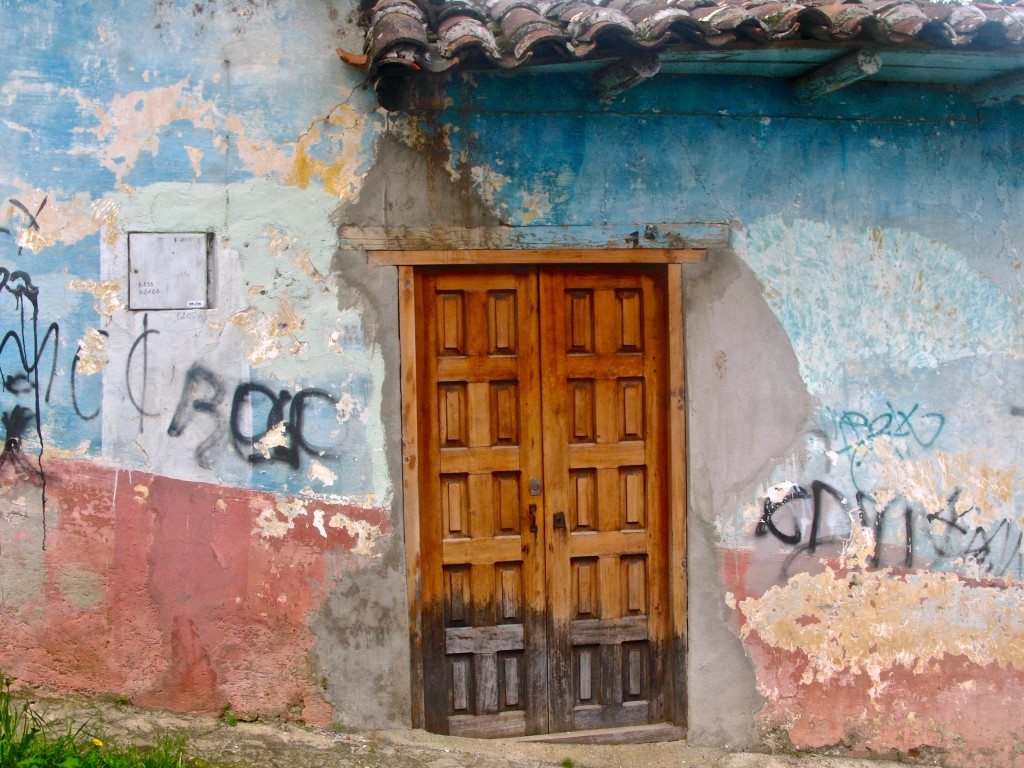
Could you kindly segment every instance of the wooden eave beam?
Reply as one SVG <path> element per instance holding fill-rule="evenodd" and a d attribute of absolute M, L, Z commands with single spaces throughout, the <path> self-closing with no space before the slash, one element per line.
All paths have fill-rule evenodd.
<path fill-rule="evenodd" d="M 861 49 L 826 64 L 792 81 L 791 87 L 795 97 L 801 102 L 806 103 L 812 102 L 862 79 L 878 73 L 882 66 L 882 60 L 877 54 L 865 49 Z"/>
<path fill-rule="evenodd" d="M 706 249 L 625 248 L 621 249 L 543 249 L 461 250 L 368 250 L 369 263 L 377 265 L 391 265 L 410 266 L 488 264 L 500 265 L 525 264 L 676 264 L 700 262 L 706 258 Z"/>
<path fill-rule="evenodd" d="M 981 82 L 967 91 L 972 102 L 981 108 L 999 105 L 1010 101 L 1024 99 L 1024 70 L 1019 70 Z"/>
<path fill-rule="evenodd" d="M 620 59 L 593 74 L 594 92 L 602 101 L 610 101 L 622 93 L 647 79 L 651 78 L 660 71 L 661 62 L 657 54 L 651 53 L 644 53 Z"/>

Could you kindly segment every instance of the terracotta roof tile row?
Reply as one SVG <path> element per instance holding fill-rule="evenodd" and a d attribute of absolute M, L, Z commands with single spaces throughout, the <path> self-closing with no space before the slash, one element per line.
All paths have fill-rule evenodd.
<path fill-rule="evenodd" d="M 865 2 L 834 2 L 830 0 L 451 0 L 435 3 L 425 0 L 377 0 L 368 9 L 370 24 L 366 40 L 367 63 L 373 72 L 388 65 L 438 72 L 468 61 L 484 61 L 501 68 L 515 68 L 534 58 L 581 59 L 608 49 L 657 49 L 677 43 L 718 48 L 732 44 L 765 45 L 782 41 L 805 40 L 838 43 L 862 41 L 867 45 L 925 45 L 949 48 L 1024 50 L 1024 4 L 938 3 L 915 0 L 869 0 Z"/>

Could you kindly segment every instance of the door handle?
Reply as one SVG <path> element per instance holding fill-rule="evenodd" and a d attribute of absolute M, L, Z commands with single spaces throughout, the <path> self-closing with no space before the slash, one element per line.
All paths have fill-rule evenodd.
<path fill-rule="evenodd" d="M 538 533 L 538 528 L 536 518 L 537 504 L 528 504 L 528 511 L 530 519 L 530 524 L 529 529 L 531 533 Z"/>

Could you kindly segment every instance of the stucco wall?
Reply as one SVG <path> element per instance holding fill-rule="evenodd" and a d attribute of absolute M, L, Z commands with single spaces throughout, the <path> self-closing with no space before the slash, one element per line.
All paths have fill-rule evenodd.
<path fill-rule="evenodd" d="M 478 240 L 488 245 L 709 244 L 709 260 L 685 271 L 689 508 L 689 731 L 697 743 L 846 745 L 858 750 L 945 751 L 953 763 L 1010 765 L 1024 728 L 1021 593 L 1021 362 L 1022 110 L 1014 105 L 979 112 L 953 93 L 854 86 L 809 109 L 795 106 L 782 83 L 657 77 L 606 105 L 592 99 L 583 74 L 480 75 L 450 86 L 446 110 L 433 116 L 386 115 L 333 49 L 359 50 L 362 35 L 346 2 L 94 3 L 70 11 L 56 2 L 0 7 L 0 36 L 10 65 L 0 76 L 0 264 L 11 273 L 1 295 L 4 426 L 19 441 L 0 462 L 0 666 L 32 683 L 115 692 L 167 707 L 382 726 L 409 721 L 409 665 L 401 513 L 396 278 L 393 268 L 367 266 L 362 237 L 385 226 Z M 147 312 L 127 309 L 127 235 L 131 230 L 213 233 L 212 309 Z"/>
<path fill-rule="evenodd" d="M 0 294 L 5 336 L 0 361 L 7 384 L 2 400 L 8 437 L 20 437 L 20 450 L 4 453 L 0 569 L 3 601 L 0 666 L 30 683 L 113 692 L 169 707 L 371 725 L 405 723 L 409 711 L 405 576 L 393 516 L 398 455 L 395 283 L 338 251 L 333 212 L 356 194 L 372 163 L 374 142 L 385 123 L 354 73 L 340 67 L 333 48 L 360 35 L 345 3 L 38 3 L 2 5 L 0 33 L 5 53 L 0 154 L 2 266 L 12 274 Z M 128 232 L 211 232 L 210 309 L 129 310 Z"/>
<path fill-rule="evenodd" d="M 1021 638 L 1020 410 L 1022 189 L 1018 106 L 980 113 L 951 93 L 892 88 L 852 88 L 809 110 L 796 106 L 781 84 L 658 77 L 610 105 L 588 101 L 586 80 L 540 75 L 531 78 L 477 77 L 471 86 L 451 89 L 452 112 L 443 118 L 457 174 L 469 173 L 503 220 L 537 232 L 562 224 L 574 235 L 622 241 L 632 232 L 669 245 L 688 222 L 729 222 L 728 244 L 712 247 L 707 264 L 687 269 L 686 312 L 690 574 L 689 724 L 692 741 L 814 747 L 845 745 L 860 751 L 944 754 L 954 764 L 1011 764 L 1024 724 L 1017 714 L 1024 669 L 1017 653 Z"/>
<path fill-rule="evenodd" d="M 953 764 L 1011 763 L 1023 723 L 1016 714 L 1024 670 L 1016 651 L 1021 639 L 1020 411 L 1022 180 L 1016 106 L 980 113 L 949 93 L 866 87 L 837 93 L 832 104 L 802 111 L 778 83 L 712 83 L 693 78 L 658 77 L 610 105 L 586 102 L 586 80 L 542 75 L 530 78 L 477 77 L 472 91 L 452 89 L 453 112 L 445 117 L 456 173 L 469 173 L 503 220 L 532 230 L 562 224 L 593 239 L 636 232 L 668 245 L 682 222 L 729 222 L 728 244 L 712 247 L 707 264 L 687 269 L 686 318 L 690 510 L 689 723 L 692 741 L 830 746 L 913 755 L 948 750 Z M 483 113 L 458 110 L 468 97 Z"/>

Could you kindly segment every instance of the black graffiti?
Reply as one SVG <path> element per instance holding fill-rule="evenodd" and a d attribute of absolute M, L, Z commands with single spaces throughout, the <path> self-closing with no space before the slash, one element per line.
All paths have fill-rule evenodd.
<path fill-rule="evenodd" d="M 235 391 L 231 409 L 230 426 L 232 441 L 237 452 L 250 463 L 257 464 L 269 461 L 284 462 L 294 469 L 299 468 L 301 452 L 320 457 L 334 458 L 327 448 L 312 445 L 305 436 L 305 412 L 311 401 L 320 400 L 336 406 L 338 401 L 331 393 L 318 389 L 301 390 L 293 396 L 286 390 L 276 393 L 268 387 L 255 383 L 247 383 L 239 386 Z M 268 407 L 264 429 L 256 434 L 248 435 L 243 430 L 241 422 L 244 413 L 253 407 L 257 398 L 263 398 Z M 259 445 L 282 421 L 285 425 L 284 445 L 265 446 L 261 451 Z"/>
<path fill-rule="evenodd" d="M 5 431 L 5 437 L 2 453 L 0 453 L 0 466 L 11 468 L 18 477 L 39 485 L 45 489 L 45 477 L 42 466 L 41 451 L 37 458 L 38 466 L 34 466 L 30 459 L 23 451 L 22 441 L 25 435 L 32 429 L 34 422 L 34 415 L 31 409 L 16 404 L 10 410 L 0 414 L 0 419 Z M 43 521 L 43 549 L 45 549 L 46 530 L 45 521 L 45 492 L 42 499 Z"/>
<path fill-rule="evenodd" d="M 788 534 L 779 530 L 774 523 L 773 516 L 779 509 L 794 499 L 805 499 L 810 497 L 802 487 L 794 485 L 779 501 L 773 501 L 766 496 L 763 506 L 762 516 L 757 525 L 755 532 L 755 536 L 762 537 L 770 533 L 783 542 L 790 545 L 799 544 L 802 538 L 802 532 L 798 526 L 793 533 Z"/>
<path fill-rule="evenodd" d="M 194 454 L 197 464 L 201 467 L 208 470 L 212 468 L 211 451 L 222 442 L 225 434 L 225 425 L 219 407 L 224 398 L 225 388 L 222 380 L 217 374 L 198 363 L 194 363 L 187 371 L 182 393 L 166 434 L 172 437 L 180 437 L 197 413 L 212 421 L 212 429 L 196 448 Z"/>
<path fill-rule="evenodd" d="M 148 328 L 148 313 L 143 315 L 143 331 L 136 338 L 130 348 L 125 365 L 125 379 L 126 391 L 130 402 L 140 416 L 139 421 L 139 434 L 143 433 L 145 417 L 159 416 L 159 413 L 146 411 L 146 393 L 149 374 L 148 351 L 148 342 L 149 336 L 159 334 L 160 331 Z M 137 398 L 132 386 L 132 372 L 136 353 L 141 346 L 142 352 L 142 382 L 140 394 Z"/>
<path fill-rule="evenodd" d="M 34 404 L 34 411 L 17 405 L 28 413 L 39 441 L 42 446 L 41 411 L 43 402 L 49 401 L 53 383 L 56 375 L 59 338 L 59 326 L 54 322 L 47 327 L 41 339 L 39 332 L 39 288 L 33 284 L 30 276 L 21 270 L 12 272 L 0 266 L 0 291 L 5 291 L 13 296 L 20 315 L 19 327 L 7 330 L 0 341 L 0 356 L 9 349 L 14 349 L 22 370 L 15 374 L 7 374 L 0 368 L 4 391 L 17 395 L 32 393 Z M 50 370 L 45 382 L 45 393 L 41 392 L 43 383 L 40 374 L 40 368 L 48 352 L 51 358 Z M 12 424 L 15 420 L 11 412 L 6 412 L 7 418 Z M 24 431 L 18 437 L 18 441 L 12 445 L 20 446 Z M 5 444 L 4 454 L 11 449 Z"/>
<path fill-rule="evenodd" d="M 99 414 L 101 410 L 101 406 L 97 406 L 91 413 L 86 413 L 82 411 L 78 398 L 77 385 L 77 371 L 80 360 L 81 348 L 79 348 L 74 355 L 72 362 L 70 378 L 70 386 L 72 402 L 73 407 L 77 415 L 84 421 L 90 421 L 96 418 Z M 105 338 L 109 338 L 109 333 L 103 329 L 97 332 Z"/>
<path fill-rule="evenodd" d="M 927 515 L 928 522 L 942 524 L 942 532 L 940 536 L 931 535 L 931 544 L 936 554 L 947 560 L 962 558 L 984 566 L 987 573 L 998 575 L 1011 572 L 1019 574 L 1024 563 L 1020 546 L 1024 540 L 1024 533 L 1007 519 L 1002 519 L 990 531 L 981 526 L 972 527 L 963 524 L 962 519 L 975 510 L 973 505 L 961 512 L 956 511 L 963 491 L 958 488 L 947 498 L 946 507 L 940 512 Z"/>
<path fill-rule="evenodd" d="M 40 205 L 34 214 L 21 202 L 13 198 L 9 199 L 9 202 L 23 212 L 28 218 L 28 228 L 40 231 L 40 227 L 38 222 L 38 218 L 48 201 L 48 195 L 42 200 Z M 20 256 L 20 248 L 19 253 Z"/>
<path fill-rule="evenodd" d="M 278 462 L 298 470 L 304 455 L 336 459 L 325 438 L 319 437 L 316 428 L 323 420 L 314 411 L 329 408 L 336 417 L 340 398 L 322 389 L 276 390 L 257 382 L 243 383 L 232 390 L 216 372 L 198 363 L 188 369 L 177 405 L 166 431 L 173 438 L 191 431 L 201 434 L 194 453 L 197 464 L 211 470 L 216 451 L 228 438 L 234 451 L 249 463 Z M 21 461 L 25 443 L 39 442 L 40 463 L 38 473 L 42 475 L 43 432 L 42 415 L 44 404 L 49 403 L 57 372 L 61 328 L 54 322 L 40 328 L 40 292 L 28 272 L 0 268 L 0 292 L 13 296 L 20 316 L 0 338 L 0 389 L 20 400 L 0 411 L 4 435 L 0 463 Z M 146 419 L 160 416 L 151 386 L 155 374 L 151 361 L 155 337 L 162 332 L 150 326 L 150 314 L 143 314 L 141 331 L 130 344 L 123 368 L 125 400 L 139 416 L 139 433 L 143 432 Z M 81 379 L 85 350 L 76 348 L 70 364 L 70 391 L 73 411 L 85 423 L 97 419 L 103 410 L 102 398 L 96 402 L 96 389 L 85 387 Z M 8 200 L 23 220 L 18 228 L 23 232 L 41 232 L 40 218 L 49 201 L 45 196 L 34 210 L 16 199 Z M 283 423 L 280 440 L 267 439 Z M 12 235 L 12 228 L 0 227 L 0 235 Z M 100 330 L 102 337 L 109 338 L 108 332 Z"/>
<path fill-rule="evenodd" d="M 143 331 L 137 335 L 129 349 L 124 369 L 125 387 L 129 402 L 139 415 L 139 433 L 144 433 L 144 422 L 146 417 L 158 417 L 160 413 L 147 410 L 146 405 L 148 385 L 150 375 L 149 364 L 149 337 L 160 334 L 159 330 L 149 328 L 149 316 L 147 312 L 143 317 Z M 85 421 L 96 419 L 102 409 L 100 405 L 88 413 L 83 411 L 79 401 L 78 382 L 78 368 L 81 358 L 81 348 L 76 351 L 72 362 L 70 388 L 73 408 L 78 416 Z M 141 377 L 141 385 L 137 393 L 133 383 L 133 376 L 137 363 L 137 354 L 141 351 L 142 364 Z M 104 337 L 109 338 L 108 331 L 101 330 L 97 332 Z"/>
<path fill-rule="evenodd" d="M 317 402 L 328 404 L 334 410 L 339 402 L 337 397 L 321 389 L 304 389 L 293 394 L 287 390 L 276 391 L 265 385 L 251 381 L 238 385 L 234 391 L 227 420 L 222 409 L 227 389 L 222 378 L 217 373 L 196 362 L 186 374 L 181 396 L 167 431 L 170 437 L 181 437 L 199 414 L 209 422 L 206 435 L 195 451 L 196 462 L 204 469 L 212 468 L 212 450 L 224 442 L 225 432 L 229 432 L 233 448 L 243 459 L 252 464 L 271 462 L 283 463 L 298 470 L 303 454 L 324 458 L 336 458 L 329 448 L 315 445 L 307 435 L 306 421 L 309 409 Z M 263 444 L 270 432 L 283 423 L 282 444 Z M 262 428 L 250 434 L 245 424 L 248 418 L 258 423 L 261 410 L 266 410 Z"/>
<path fill-rule="evenodd" d="M 143 317 L 143 330 L 134 340 L 130 348 L 125 365 L 125 386 L 129 401 L 135 410 L 143 418 L 139 419 L 139 434 L 144 432 L 144 417 L 157 417 L 161 414 L 146 409 L 146 402 L 149 377 L 149 351 L 148 344 L 150 336 L 160 334 L 159 330 L 149 328 L 149 316 L 147 312 Z M 101 410 L 100 405 L 90 412 L 84 412 L 79 401 L 78 382 L 78 368 L 81 357 L 80 347 L 76 352 L 72 361 L 70 380 L 72 404 L 77 415 L 84 421 L 90 421 L 97 418 Z M 133 374 L 136 363 L 136 355 L 140 349 L 142 362 L 141 383 L 140 392 L 137 394 L 133 386 Z M 100 329 L 97 333 L 109 339 L 109 332 Z"/>
<path fill-rule="evenodd" d="M 895 499 L 872 515 L 867 514 L 867 507 L 874 502 L 873 497 L 860 491 L 855 495 L 855 505 L 851 505 L 848 498 L 832 485 L 815 479 L 811 484 L 810 494 L 801 486 L 793 485 L 778 502 L 766 498 L 762 510 L 762 515 L 755 529 L 755 536 L 764 537 L 770 533 L 785 544 L 797 547 L 797 554 L 805 553 L 814 555 L 821 544 L 835 543 L 846 538 L 834 536 L 822 537 L 822 522 L 826 512 L 826 496 L 839 506 L 848 518 L 858 521 L 860 525 L 873 528 L 875 548 L 869 560 L 871 567 L 878 567 L 882 564 L 886 522 L 892 518 L 891 513 L 896 503 Z M 812 516 L 808 539 L 804 542 L 804 533 L 795 519 L 793 533 L 782 532 L 776 525 L 774 516 L 782 507 L 797 499 L 810 499 L 812 503 Z M 911 510 L 908 506 L 904 514 L 907 538 L 903 565 L 908 568 L 913 566 L 913 538 Z"/>
<path fill-rule="evenodd" d="M 5 429 L 4 456 L 14 455 L 22 453 L 22 440 L 27 431 L 32 427 L 34 420 L 32 410 L 16 404 L 11 410 L 0 415 L 0 419 Z M 1 463 L 4 457 L 0 457 Z"/>
<path fill-rule="evenodd" d="M 24 394 L 33 390 L 35 410 L 31 415 L 41 445 L 42 439 L 40 414 L 42 401 L 48 402 L 56 374 L 59 342 L 59 326 L 53 321 L 47 328 L 41 340 L 39 336 L 39 290 L 28 273 L 21 270 L 12 271 L 0 266 L 0 292 L 6 292 L 14 297 L 15 306 L 19 313 L 19 328 L 8 330 L 0 340 L 0 355 L 13 344 L 24 372 L 12 376 L 6 375 L 0 370 L 4 390 L 16 394 Z M 46 206 L 49 197 L 44 197 L 34 214 L 19 200 L 10 197 L 9 202 L 25 214 L 28 219 L 27 228 L 39 231 L 38 217 Z M 53 344 L 52 361 L 45 394 L 41 401 L 39 368 L 51 340 Z M 4 424 L 21 422 L 23 415 L 17 419 L 8 411 Z M 31 325 L 31 349 L 26 324 L 26 320 Z M 24 248 L 19 246 L 17 254 L 20 258 Z M 17 446 L 20 451 L 20 439 L 22 435 L 18 435 Z M 27 317 L 27 305 L 32 308 Z M 5 453 L 9 450 L 5 442 Z"/>
<path fill-rule="evenodd" d="M 47 533 L 46 477 L 42 459 L 44 448 L 41 415 L 43 403 L 49 401 L 57 369 L 59 345 L 59 325 L 51 321 L 40 338 L 39 315 L 39 290 L 27 272 L 0 267 L 0 293 L 5 292 L 13 297 L 18 316 L 17 327 L 8 329 L 0 340 L 0 361 L 8 350 L 15 350 L 20 369 L 17 373 L 5 373 L 0 366 L 0 379 L 3 383 L 3 391 L 16 396 L 31 395 L 33 407 L 29 408 L 19 403 L 0 414 L 0 420 L 5 430 L 5 438 L 0 460 L 0 466 L 12 466 L 18 474 L 38 483 L 41 488 L 42 550 L 46 549 Z M 21 202 L 12 198 L 8 201 L 28 217 L 27 228 L 39 231 L 38 217 L 46 205 L 48 197 L 44 197 L 34 214 Z M 33 426 L 38 443 L 37 465 L 33 466 L 23 452 L 23 442 Z M 42 390 L 41 367 L 48 353 L 52 360 L 44 394 Z M 24 250 L 20 245 L 17 254 L 19 260 Z"/>
<path fill-rule="evenodd" d="M 57 347 L 59 343 L 59 326 L 53 321 L 47 328 L 41 340 L 39 336 L 39 322 L 38 287 L 33 284 L 30 276 L 22 271 L 11 272 L 0 266 L 0 289 L 13 295 L 20 314 L 20 328 L 8 330 L 0 341 L 0 355 L 13 344 L 24 372 L 24 382 L 35 390 L 37 418 L 41 405 L 39 368 L 49 345 L 53 342 L 52 359 L 44 399 L 48 403 L 57 367 Z M 0 370 L 7 389 L 7 382 L 13 380 Z M 26 319 L 31 324 L 31 341 L 26 326 Z M 26 318 L 26 304 L 31 306 L 30 316 Z"/>
<path fill-rule="evenodd" d="M 959 487 L 947 499 L 944 509 L 931 513 L 924 512 L 901 496 L 895 497 L 879 510 L 874 497 L 859 490 L 853 502 L 832 485 L 815 479 L 809 493 L 802 486 L 792 485 L 777 502 L 766 497 L 754 536 L 764 537 L 770 534 L 783 543 L 794 548 L 783 564 L 783 576 L 788 577 L 792 563 L 800 554 L 814 555 L 821 545 L 848 541 L 851 534 L 822 536 L 822 523 L 832 502 L 836 503 L 850 522 L 871 528 L 874 535 L 874 549 L 868 560 L 869 567 L 876 568 L 892 565 L 913 568 L 923 530 L 937 563 L 960 568 L 972 564 L 988 575 L 997 577 L 1009 574 L 1024 574 L 1024 531 L 1007 519 L 1000 520 L 990 529 L 977 525 L 972 527 L 963 523 L 963 519 L 975 509 L 974 505 L 958 512 L 962 491 Z M 806 540 L 798 521 L 794 517 L 793 532 L 781 530 L 774 519 L 779 510 L 796 500 L 811 500 L 811 523 Z M 884 543 L 891 527 L 903 528 L 903 562 L 885 562 Z"/>

